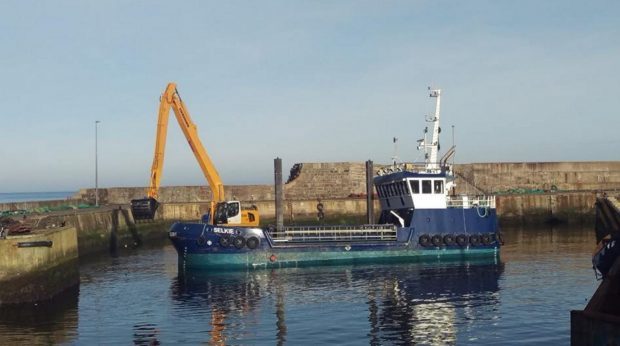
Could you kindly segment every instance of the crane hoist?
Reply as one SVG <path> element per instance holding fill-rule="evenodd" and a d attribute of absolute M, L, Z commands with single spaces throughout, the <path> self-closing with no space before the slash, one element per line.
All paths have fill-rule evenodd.
<path fill-rule="evenodd" d="M 160 102 L 156 135 L 155 152 L 151 170 L 150 185 L 147 191 L 147 197 L 142 199 L 135 199 L 131 201 L 131 208 L 135 220 L 152 220 L 160 203 L 157 200 L 164 160 L 164 155 L 170 109 L 172 108 L 178 123 L 182 130 L 211 189 L 213 196 L 208 213 L 203 217 L 203 221 L 215 225 L 244 226 L 259 226 L 259 213 L 256 209 L 243 210 L 239 201 L 225 201 L 224 186 L 217 171 L 198 136 L 196 126 L 192 121 L 188 111 L 177 90 L 175 83 L 169 83 L 161 97 Z"/>

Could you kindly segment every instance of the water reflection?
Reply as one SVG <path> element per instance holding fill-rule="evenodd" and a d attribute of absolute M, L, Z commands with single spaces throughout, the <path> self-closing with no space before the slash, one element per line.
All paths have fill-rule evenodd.
<path fill-rule="evenodd" d="M 138 323 L 133 326 L 133 341 L 134 345 L 150 345 L 148 346 L 160 345 L 160 342 L 158 338 L 159 330 L 156 324 L 148 323 Z"/>
<path fill-rule="evenodd" d="M 499 306 L 499 288 L 498 281 L 504 270 L 504 265 L 493 260 L 486 261 L 424 264 L 419 263 L 366 266 L 350 266 L 278 269 L 270 271 L 228 272 L 214 273 L 191 271 L 177 278 L 171 286 L 172 297 L 182 309 L 204 314 L 205 319 L 210 321 L 210 344 L 227 344 L 237 340 L 249 341 L 264 333 L 277 344 L 286 343 L 288 331 L 308 327 L 299 323 L 300 314 L 316 312 L 317 306 L 325 306 L 330 316 L 322 316 L 338 324 L 340 330 L 345 329 L 343 324 L 359 321 L 359 313 L 367 314 L 367 325 L 361 330 L 367 330 L 370 344 L 402 343 L 451 344 L 456 342 L 459 329 L 488 311 L 480 306 Z M 254 319 L 265 315 L 266 310 L 275 321 L 270 331 L 247 332 L 254 326 L 244 325 Z M 325 323 L 309 315 L 304 317 L 307 323 L 318 327 Z M 351 333 L 359 342 L 359 326 L 351 325 Z M 297 318 L 293 327 L 287 319 L 287 311 Z M 287 340 L 292 343 L 302 343 L 313 340 Z M 346 336 L 339 335 L 339 340 L 346 340 Z"/>
<path fill-rule="evenodd" d="M 70 342 L 77 336 L 78 316 L 78 307 L 79 285 L 75 285 L 48 301 L 15 305 L 3 305 L 0 309 L 0 345 L 31 344 L 37 345 L 42 344 L 61 344 Z"/>

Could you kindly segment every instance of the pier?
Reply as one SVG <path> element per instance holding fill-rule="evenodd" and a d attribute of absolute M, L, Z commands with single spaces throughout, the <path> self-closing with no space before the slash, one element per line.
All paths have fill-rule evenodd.
<path fill-rule="evenodd" d="M 79 280 L 77 262 L 78 255 L 77 236 L 77 228 L 70 226 L 57 227 L 59 228 L 40 230 L 30 234 L 8 236 L 4 239 L 0 239 L 0 305 L 29 302 L 35 302 L 48 299 L 77 284 Z"/>

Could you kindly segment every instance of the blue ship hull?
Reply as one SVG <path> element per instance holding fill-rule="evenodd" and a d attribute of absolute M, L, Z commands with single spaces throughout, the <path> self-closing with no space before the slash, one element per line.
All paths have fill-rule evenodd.
<path fill-rule="evenodd" d="M 266 268 L 291 266 L 324 265 L 348 263 L 370 263 L 390 261 L 418 261 L 444 259 L 462 259 L 497 256 L 499 254 L 500 240 L 497 231 L 495 209 L 485 209 L 484 214 L 475 208 L 469 209 L 448 208 L 440 209 L 415 210 L 409 227 L 396 227 L 396 238 L 389 240 L 345 240 L 290 242 L 282 241 L 265 229 L 216 226 L 200 223 L 187 223 L 179 222 L 172 225 L 169 235 L 179 255 L 179 265 L 184 268 L 221 269 Z M 244 239 L 234 243 L 237 238 Z"/>

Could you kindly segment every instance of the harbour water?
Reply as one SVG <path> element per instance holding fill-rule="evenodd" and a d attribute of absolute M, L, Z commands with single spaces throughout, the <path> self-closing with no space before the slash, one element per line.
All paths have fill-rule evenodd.
<path fill-rule="evenodd" d="M 594 240 L 592 227 L 566 227 L 504 230 L 505 245 L 498 261 L 416 263 L 298 268 L 217 273 L 197 272 L 179 273 L 175 250 L 168 244 L 128 251 L 114 258 L 106 254 L 83 261 L 80 265 L 81 282 L 78 288 L 49 304 L 0 309 L 0 344 L 188 344 L 267 345 L 280 344 L 301 345 L 334 344 L 342 345 L 427 344 L 433 345 L 568 344 L 570 340 L 570 309 L 583 309 L 597 286 L 590 263 Z"/>

